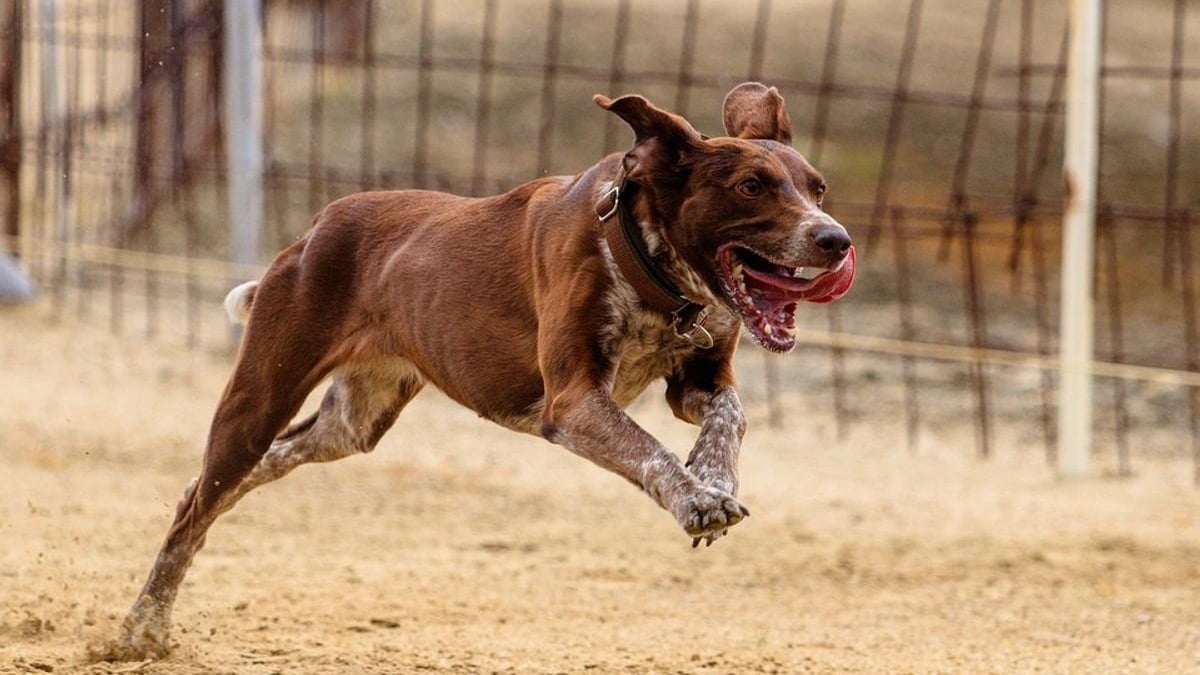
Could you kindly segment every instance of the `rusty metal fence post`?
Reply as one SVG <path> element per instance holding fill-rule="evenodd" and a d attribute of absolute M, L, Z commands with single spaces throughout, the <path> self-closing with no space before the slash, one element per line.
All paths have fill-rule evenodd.
<path fill-rule="evenodd" d="M 23 20 L 23 0 L 10 0 L 0 4 L 0 203 L 0 216 L 4 222 L 2 233 L 7 240 L 0 243 L 0 251 L 7 250 L 15 255 L 19 254 L 20 218 L 21 207 L 20 190 L 21 162 L 21 91 L 20 84 Z"/>

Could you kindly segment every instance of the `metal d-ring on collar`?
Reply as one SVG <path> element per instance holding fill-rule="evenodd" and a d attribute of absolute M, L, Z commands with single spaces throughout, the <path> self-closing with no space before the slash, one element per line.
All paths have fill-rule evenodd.
<path fill-rule="evenodd" d="M 612 199 L 612 205 L 610 209 L 603 213 L 597 213 L 601 222 L 605 221 L 617 212 L 620 204 L 620 187 L 615 184 L 602 196 L 600 204 L 604 204 L 603 200 Z"/>
<path fill-rule="evenodd" d="M 629 197 L 631 186 L 622 173 L 596 206 L 597 215 L 604 226 L 604 236 L 619 270 L 643 300 L 654 309 L 670 316 L 672 328 L 678 336 L 703 349 L 711 348 L 715 342 L 710 332 L 704 327 L 708 314 L 707 308 L 688 299 L 673 281 L 667 277 L 654 263 L 630 209 L 632 201 Z M 606 205 L 611 199 L 611 206 Z"/>

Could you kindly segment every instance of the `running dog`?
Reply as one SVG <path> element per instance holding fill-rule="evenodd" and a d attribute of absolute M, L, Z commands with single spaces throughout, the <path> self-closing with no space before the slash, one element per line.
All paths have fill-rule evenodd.
<path fill-rule="evenodd" d="M 657 107 L 641 96 L 594 97 L 600 107 L 619 116 L 635 133 L 632 149 L 609 156 L 576 176 L 539 178 L 498 196 L 471 198 L 420 190 L 366 192 L 339 199 L 321 210 L 307 234 L 279 254 L 261 280 L 232 290 L 225 305 L 246 327 L 236 365 L 215 412 L 200 475 L 188 486 L 149 576 L 109 651 L 112 658 L 158 657 L 167 653 L 171 608 L 187 569 L 214 521 L 248 492 L 308 462 L 326 462 L 371 451 L 407 403 L 427 384 L 503 427 L 543 437 L 629 480 L 672 515 L 694 543 L 712 543 L 749 514 L 738 498 L 737 458 L 746 424 L 731 363 L 742 330 L 772 353 L 791 350 L 798 302 L 831 302 L 848 291 L 855 275 L 855 252 L 845 228 L 821 209 L 826 186 L 821 174 L 791 147 L 792 127 L 782 96 L 773 88 L 746 82 L 728 93 L 722 111 L 726 137 L 706 138 L 681 117 Z M 685 462 L 635 423 L 623 410 L 650 383 L 665 378 L 667 402 L 676 416 L 699 427 L 698 437 Z M 316 414 L 288 426 L 310 392 L 327 377 L 333 380 Z"/>

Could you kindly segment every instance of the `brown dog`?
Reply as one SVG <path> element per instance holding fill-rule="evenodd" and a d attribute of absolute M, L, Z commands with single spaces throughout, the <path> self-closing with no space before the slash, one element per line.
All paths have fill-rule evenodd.
<path fill-rule="evenodd" d="M 577 176 L 540 178 L 499 196 L 475 199 L 422 190 L 355 194 L 326 206 L 304 237 L 280 253 L 260 282 L 241 285 L 226 300 L 232 315 L 249 314 L 241 353 L 215 414 L 200 476 L 186 490 L 167 538 L 109 656 L 134 659 L 167 653 L 170 610 L 185 572 L 215 519 L 253 488 L 281 477 L 302 463 L 329 461 L 372 450 L 403 408 L 428 382 L 490 421 L 555 442 L 636 484 L 673 515 L 689 536 L 711 543 L 749 514 L 737 499 L 737 458 L 745 424 L 731 364 L 742 324 L 762 347 L 781 353 L 793 348 L 794 315 L 798 301 L 827 302 L 847 292 L 854 276 L 854 252 L 845 229 L 820 209 L 826 185 L 818 172 L 790 146 L 792 126 L 777 90 L 749 82 L 730 91 L 723 108 L 727 138 L 705 138 L 681 117 L 661 110 L 639 96 L 594 99 L 630 125 L 637 136 L 630 152 L 614 154 Z M 635 423 L 622 409 L 657 378 L 666 378 L 667 400 L 676 416 L 701 427 L 686 464 Z M 333 381 L 317 413 L 285 429 L 311 391 L 329 375 Z"/>

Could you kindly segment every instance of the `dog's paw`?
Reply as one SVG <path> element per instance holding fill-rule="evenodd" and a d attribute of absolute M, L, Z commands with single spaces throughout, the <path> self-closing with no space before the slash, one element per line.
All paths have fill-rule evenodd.
<path fill-rule="evenodd" d="M 92 662 L 113 662 L 153 660 L 164 659 L 173 648 L 169 633 L 169 607 L 148 596 L 140 596 L 122 623 L 118 635 L 115 639 L 91 644 L 87 648 L 88 660 Z"/>
<path fill-rule="evenodd" d="M 728 529 L 749 515 L 748 509 L 728 493 L 708 486 L 699 486 L 697 490 L 683 497 L 673 510 L 674 514 L 686 533 L 694 538 L 694 546 L 701 539 L 707 540 L 709 544 L 725 534 Z"/>
<path fill-rule="evenodd" d="M 119 662 L 157 660 L 165 658 L 173 649 L 166 630 L 151 630 L 145 625 L 131 629 L 127 624 L 116 639 L 89 644 L 86 649 L 88 661 L 93 663 L 104 662 Z"/>

